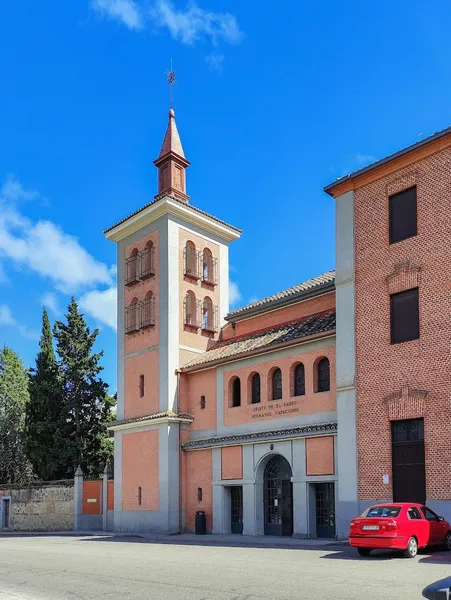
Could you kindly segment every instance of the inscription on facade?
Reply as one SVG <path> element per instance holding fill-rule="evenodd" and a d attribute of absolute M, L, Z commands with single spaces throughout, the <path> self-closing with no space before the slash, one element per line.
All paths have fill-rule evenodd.
<path fill-rule="evenodd" d="M 296 406 L 297 402 L 295 401 L 289 401 L 278 404 L 270 404 L 266 406 L 257 406 L 253 407 L 252 413 L 252 419 L 264 418 L 281 416 L 288 415 L 299 412 L 299 407 Z"/>

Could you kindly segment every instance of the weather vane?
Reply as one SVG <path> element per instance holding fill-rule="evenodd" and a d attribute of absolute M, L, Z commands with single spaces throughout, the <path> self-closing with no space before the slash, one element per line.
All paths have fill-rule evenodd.
<path fill-rule="evenodd" d="M 176 82 L 176 73 L 172 68 L 172 60 L 171 58 L 170 65 L 170 69 L 166 73 L 167 78 L 167 82 L 169 86 L 170 92 L 170 107 L 172 110 L 173 106 L 173 86 Z"/>

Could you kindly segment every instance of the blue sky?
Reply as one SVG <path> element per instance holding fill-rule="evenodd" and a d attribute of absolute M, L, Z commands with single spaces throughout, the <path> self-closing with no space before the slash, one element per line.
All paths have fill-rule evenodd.
<path fill-rule="evenodd" d="M 115 246 L 103 239 L 102 230 L 150 200 L 156 192 L 155 160 L 166 128 L 168 97 L 165 75 L 171 57 L 178 75 L 174 98 L 177 122 L 187 158 L 192 162 L 186 179 L 192 203 L 245 230 L 241 240 L 232 245 L 230 255 L 235 307 L 280 290 L 334 267 L 334 202 L 321 190 L 325 184 L 449 125 L 451 100 L 451 4 L 447 1 L 391 0 L 378 3 L 286 0 L 283 4 L 236 0 L 199 0 L 188 4 L 183 0 L 3 0 L 0 15 L 0 342 L 12 346 L 29 365 L 33 364 L 40 329 L 42 302 L 48 306 L 52 320 L 61 317 L 72 294 L 79 300 L 90 325 L 101 329 L 97 347 L 105 349 L 104 378 L 115 392 Z"/>

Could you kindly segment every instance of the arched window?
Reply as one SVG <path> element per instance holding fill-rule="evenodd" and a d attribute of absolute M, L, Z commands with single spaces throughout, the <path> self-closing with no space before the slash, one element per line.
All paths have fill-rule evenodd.
<path fill-rule="evenodd" d="M 142 251 L 141 277 L 145 278 L 155 274 L 154 261 L 154 247 L 152 241 L 148 241 L 143 251 Z"/>
<path fill-rule="evenodd" d="M 186 293 L 185 299 L 185 324 L 198 327 L 197 310 L 197 304 L 195 294 L 191 290 Z"/>
<path fill-rule="evenodd" d="M 130 285 L 138 281 L 138 266 L 139 254 L 136 248 L 131 252 L 129 257 L 126 260 L 126 264 L 125 281 L 126 285 Z"/>
<path fill-rule="evenodd" d="M 207 247 L 203 251 L 203 265 L 202 278 L 204 282 L 210 283 L 214 283 L 213 262 L 213 257 L 211 252 Z"/>
<path fill-rule="evenodd" d="M 260 376 L 257 372 L 252 376 L 251 385 L 251 402 L 254 403 L 260 403 L 261 398 L 261 394 L 260 389 L 261 391 L 260 380 Z"/>
<path fill-rule="evenodd" d="M 153 294 L 150 290 L 146 295 L 144 299 L 141 304 L 141 327 L 151 327 L 155 325 L 154 308 L 154 299 Z"/>
<path fill-rule="evenodd" d="M 241 404 L 241 382 L 239 377 L 235 377 L 232 382 L 232 407 L 239 407 Z"/>
<path fill-rule="evenodd" d="M 300 396 L 305 395 L 305 370 L 304 365 L 301 363 L 295 367 L 294 374 L 294 386 L 293 392 L 294 390 L 293 396 Z"/>
<path fill-rule="evenodd" d="M 318 362 L 317 369 L 317 391 L 319 392 L 330 391 L 330 363 L 327 358 L 323 358 Z"/>
<path fill-rule="evenodd" d="M 212 300 L 208 297 L 206 297 L 203 302 L 202 309 L 202 327 L 204 330 L 213 331 L 214 327 L 213 326 L 213 305 Z"/>
<path fill-rule="evenodd" d="M 282 374 L 280 369 L 276 368 L 273 372 L 272 377 L 272 399 L 275 400 L 282 399 Z"/>
<path fill-rule="evenodd" d="M 138 317 L 138 299 L 134 297 L 129 306 L 126 307 L 125 312 L 125 329 L 126 333 L 130 333 L 138 330 L 139 326 Z"/>
<path fill-rule="evenodd" d="M 192 241 L 187 241 L 185 248 L 185 274 L 191 277 L 198 278 L 199 277 L 198 270 L 198 264 L 196 248 Z"/>

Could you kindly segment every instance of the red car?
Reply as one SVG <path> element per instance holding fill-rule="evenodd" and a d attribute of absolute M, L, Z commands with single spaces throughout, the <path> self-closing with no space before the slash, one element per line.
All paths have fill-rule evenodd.
<path fill-rule="evenodd" d="M 411 558 L 415 557 L 419 548 L 430 546 L 444 546 L 447 550 L 451 550 L 451 525 L 429 508 L 421 504 L 405 503 L 390 503 L 374 505 L 368 509 L 359 517 L 351 521 L 349 537 L 350 545 L 357 548 L 358 552 L 361 556 L 368 556 L 372 549 L 383 549 L 402 550 L 405 556 Z"/>

